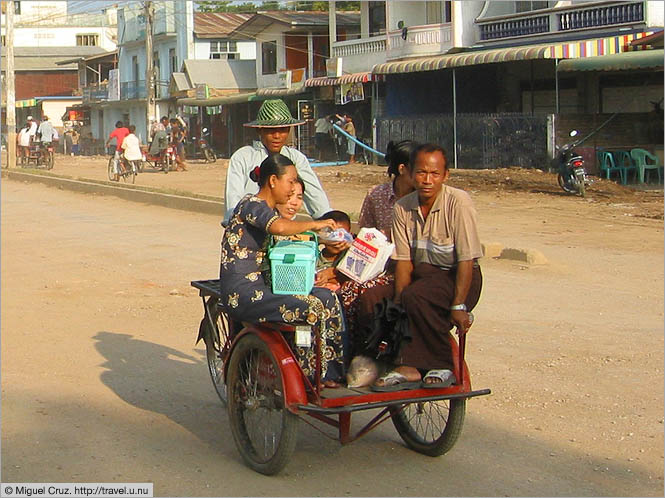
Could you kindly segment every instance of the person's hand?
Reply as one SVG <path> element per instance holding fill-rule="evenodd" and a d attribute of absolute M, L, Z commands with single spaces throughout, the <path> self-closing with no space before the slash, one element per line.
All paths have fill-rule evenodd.
<path fill-rule="evenodd" d="M 345 241 L 339 241 L 337 242 L 324 242 L 325 245 L 331 249 L 331 250 L 334 254 L 338 254 L 344 251 L 350 247 L 352 243 Z"/>
<path fill-rule="evenodd" d="M 326 268 L 316 273 L 314 286 L 320 286 L 324 285 L 335 278 L 335 273 L 334 268 Z"/>
<path fill-rule="evenodd" d="M 312 228 L 315 231 L 319 231 L 324 229 L 325 228 L 329 228 L 333 231 L 336 227 L 336 223 L 334 220 L 330 219 L 327 219 L 323 220 L 317 220 L 313 221 Z"/>
<path fill-rule="evenodd" d="M 451 310 L 450 317 L 453 324 L 457 329 L 457 334 L 468 332 L 472 324 L 472 320 L 469 312 L 460 310 Z"/>

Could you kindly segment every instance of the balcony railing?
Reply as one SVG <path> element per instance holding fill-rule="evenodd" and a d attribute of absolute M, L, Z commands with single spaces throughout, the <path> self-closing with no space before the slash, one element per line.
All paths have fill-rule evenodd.
<path fill-rule="evenodd" d="M 386 50 L 386 35 L 363 39 L 350 40 L 341 42 L 335 42 L 333 46 L 332 53 L 332 57 L 346 57 L 366 54 L 371 53 L 382 52 Z"/>
<path fill-rule="evenodd" d="M 550 32 L 550 27 L 549 16 L 544 16 L 531 17 L 526 19 L 521 19 L 506 21 L 501 21 L 480 25 L 481 40 L 490 40 L 518 36 L 530 35 Z"/>
<path fill-rule="evenodd" d="M 591 6 L 586 7 L 578 5 L 563 8 L 545 9 L 528 13 L 515 14 L 498 18 L 477 21 L 480 31 L 480 40 L 493 40 L 516 37 L 594 28 L 598 28 L 625 24 L 645 22 L 644 2 L 628 2 L 611 5 Z"/>
<path fill-rule="evenodd" d="M 82 99 L 84 103 L 104 101 L 108 100 L 108 82 L 99 83 L 86 86 L 81 89 Z"/>
<path fill-rule="evenodd" d="M 120 91 L 120 96 L 121 100 L 144 99 L 147 97 L 146 89 L 145 80 L 139 80 L 137 81 L 121 82 Z"/>
<path fill-rule="evenodd" d="M 452 47 L 452 28 L 450 23 L 442 24 L 408 27 L 406 33 L 406 39 L 404 39 L 402 30 L 389 32 L 388 41 L 387 59 L 395 59 L 404 57 L 433 55 L 445 52 Z"/>
<path fill-rule="evenodd" d="M 121 92 L 120 96 L 121 100 L 143 99 L 147 98 L 147 91 L 145 83 L 145 80 L 137 80 L 139 81 L 122 82 L 120 88 Z M 167 99 L 170 97 L 169 90 L 169 82 L 165 80 L 157 80 L 155 86 L 155 99 Z"/>
<path fill-rule="evenodd" d="M 592 8 L 562 13 L 558 15 L 559 21 L 558 25 L 560 31 L 563 31 L 593 27 L 639 22 L 644 22 L 644 7 L 642 2 L 635 2 L 633 3 Z"/>

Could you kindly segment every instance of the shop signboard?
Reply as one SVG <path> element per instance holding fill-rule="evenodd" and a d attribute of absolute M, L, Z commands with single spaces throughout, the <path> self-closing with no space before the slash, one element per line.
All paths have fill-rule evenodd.
<path fill-rule="evenodd" d="M 338 86 L 335 90 L 335 100 L 337 104 L 343 105 L 353 101 L 364 101 L 364 90 L 362 82 L 357 82 L 355 83 L 348 83 Z"/>

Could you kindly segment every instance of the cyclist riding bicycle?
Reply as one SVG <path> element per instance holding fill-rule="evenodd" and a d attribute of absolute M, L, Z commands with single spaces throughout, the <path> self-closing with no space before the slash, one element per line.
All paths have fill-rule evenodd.
<path fill-rule="evenodd" d="M 135 130 L 135 125 L 129 125 L 128 130 L 129 134 L 124 137 L 121 147 L 124 152 L 122 157 L 124 164 L 122 165 L 131 168 L 131 161 L 141 161 L 143 156 L 141 151 L 140 144 L 138 137 L 134 134 Z"/>
<path fill-rule="evenodd" d="M 116 127 L 114 131 L 110 134 L 105 144 L 106 149 L 114 138 L 116 141 L 116 147 L 114 155 L 114 170 L 115 174 L 119 174 L 119 169 L 118 165 L 120 156 L 122 151 L 122 143 L 125 138 L 129 133 L 129 129 L 125 127 L 122 121 L 117 121 L 115 125 Z"/>

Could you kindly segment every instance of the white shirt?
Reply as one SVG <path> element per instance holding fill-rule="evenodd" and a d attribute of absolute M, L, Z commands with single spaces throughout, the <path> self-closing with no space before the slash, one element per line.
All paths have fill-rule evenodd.
<path fill-rule="evenodd" d="M 19 146 L 26 147 L 30 146 L 30 137 L 29 130 L 25 128 L 22 128 L 19 133 Z"/>
<path fill-rule="evenodd" d="M 135 134 L 131 133 L 124 138 L 121 148 L 124 150 L 124 156 L 128 161 L 141 160 L 142 158 L 142 154 L 138 137 Z"/>
<path fill-rule="evenodd" d="M 32 120 L 34 121 L 30 121 L 30 125 L 29 132 L 28 131 L 29 136 L 34 136 L 37 132 L 38 126 L 36 122 L 37 121 Z"/>
<path fill-rule="evenodd" d="M 255 167 L 260 165 L 264 159 L 268 157 L 268 151 L 261 141 L 254 141 L 251 146 L 245 146 L 239 149 L 231 156 L 227 173 L 225 193 L 225 221 L 229 220 L 236 205 L 247 193 L 257 193 L 259 189 L 258 184 L 250 179 L 249 174 Z M 305 183 L 304 204 L 311 217 L 317 218 L 330 211 L 330 205 L 327 197 L 316 175 L 313 171 L 305 155 L 293 147 L 284 146 L 279 152 L 293 161 L 299 175 Z"/>
<path fill-rule="evenodd" d="M 327 119 L 322 117 L 318 119 L 315 123 L 315 132 L 318 133 L 325 133 L 325 134 L 329 133 L 332 128 L 332 123 Z"/>

